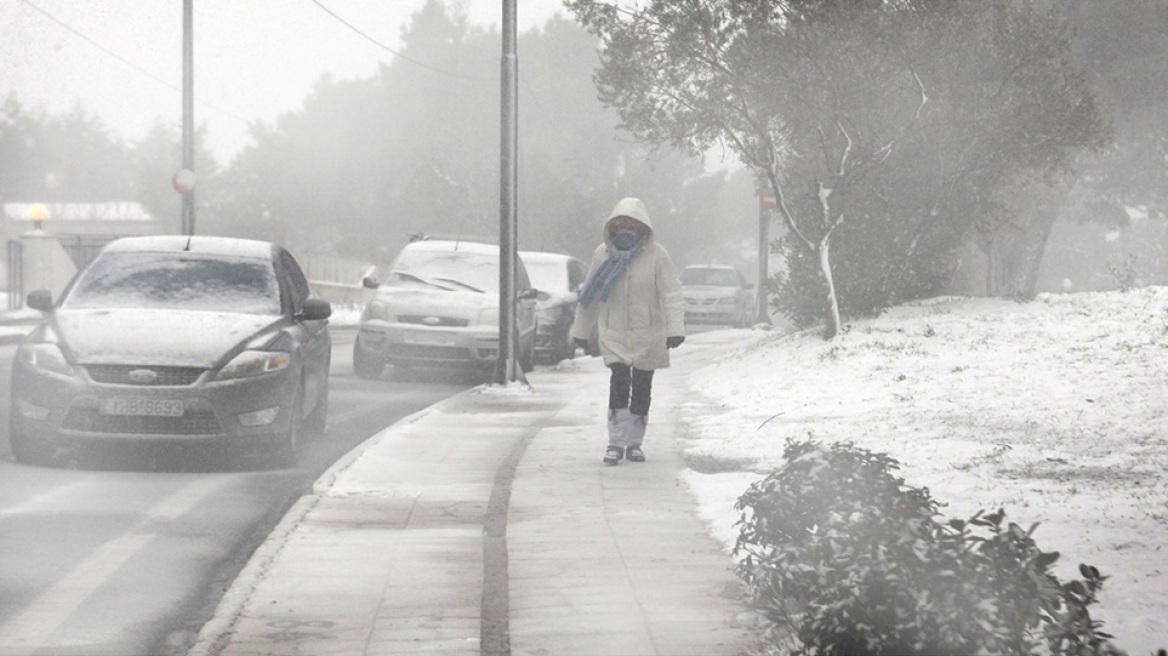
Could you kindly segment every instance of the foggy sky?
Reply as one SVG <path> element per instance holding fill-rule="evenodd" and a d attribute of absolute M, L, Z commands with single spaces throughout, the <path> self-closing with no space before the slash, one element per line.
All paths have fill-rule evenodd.
<path fill-rule="evenodd" d="M 68 113 L 78 102 L 88 113 L 99 115 L 113 133 L 131 142 L 142 138 L 159 120 L 177 128 L 181 125 L 182 50 L 182 0 L 0 0 L 0 101 L 14 91 L 25 108 L 43 108 L 53 115 Z M 208 125 L 207 146 L 224 165 L 245 143 L 248 121 L 271 121 L 283 113 L 297 110 L 323 73 L 338 79 L 368 77 L 393 55 L 362 37 L 308 0 L 194 0 L 195 123 Z M 320 0 L 321 4 L 388 48 L 397 49 L 401 32 L 425 0 Z M 542 25 L 556 12 L 567 15 L 559 0 L 518 0 L 517 22 L 520 32 Z M 501 19 L 501 0 L 446 0 L 447 7 L 463 6 L 472 22 L 497 26 Z"/>

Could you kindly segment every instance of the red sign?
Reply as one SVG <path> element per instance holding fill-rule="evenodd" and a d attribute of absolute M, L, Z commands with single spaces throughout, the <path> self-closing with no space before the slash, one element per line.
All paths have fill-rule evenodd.
<path fill-rule="evenodd" d="M 196 174 L 192 171 L 188 169 L 181 169 L 172 177 L 172 183 L 176 191 L 181 194 L 188 194 L 192 192 L 196 185 Z"/>
<path fill-rule="evenodd" d="M 777 211 L 778 207 L 774 193 L 769 191 L 760 193 L 759 198 L 759 205 L 760 211 Z"/>

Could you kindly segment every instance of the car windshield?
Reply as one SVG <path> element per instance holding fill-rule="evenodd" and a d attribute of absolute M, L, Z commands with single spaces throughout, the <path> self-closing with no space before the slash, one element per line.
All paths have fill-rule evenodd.
<path fill-rule="evenodd" d="M 531 261 L 525 260 L 524 263 L 533 286 L 537 289 L 550 292 L 559 291 L 567 291 L 569 287 L 568 272 L 564 263 L 551 261 Z"/>
<path fill-rule="evenodd" d="M 186 253 L 117 252 L 103 254 L 83 273 L 62 303 L 64 308 L 121 308 L 176 309 L 231 312 L 251 314 L 281 314 L 279 287 L 271 262 L 254 258 L 212 257 Z"/>
<path fill-rule="evenodd" d="M 393 264 L 390 283 L 420 283 L 450 289 L 497 293 L 499 282 L 499 255 L 477 252 L 406 249 Z"/>
<path fill-rule="evenodd" d="M 725 269 L 691 268 L 687 268 L 683 270 L 681 278 L 683 285 L 700 285 L 715 286 L 738 287 L 738 279 L 734 271 Z"/>

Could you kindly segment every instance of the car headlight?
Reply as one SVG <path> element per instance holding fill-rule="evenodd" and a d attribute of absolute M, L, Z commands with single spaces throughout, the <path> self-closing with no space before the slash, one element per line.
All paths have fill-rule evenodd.
<path fill-rule="evenodd" d="M 496 307 L 485 309 L 480 311 L 478 319 L 478 323 L 482 325 L 499 325 L 499 309 Z"/>
<path fill-rule="evenodd" d="M 371 301 L 364 312 L 363 320 L 373 320 L 390 321 L 389 307 L 387 303 L 379 301 Z"/>
<path fill-rule="evenodd" d="M 216 378 L 220 380 L 234 379 L 255 376 L 274 372 L 287 368 L 291 362 L 291 353 L 280 351 L 243 351 L 222 368 Z"/>
<path fill-rule="evenodd" d="M 24 343 L 19 347 L 16 355 L 17 359 L 32 367 L 44 371 L 64 375 L 74 375 L 74 368 L 69 364 L 60 348 L 55 343 Z"/>

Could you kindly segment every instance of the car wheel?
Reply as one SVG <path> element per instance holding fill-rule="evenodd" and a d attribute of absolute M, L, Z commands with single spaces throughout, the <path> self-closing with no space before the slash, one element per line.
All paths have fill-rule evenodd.
<path fill-rule="evenodd" d="M 291 407 L 291 417 L 288 429 L 283 435 L 279 437 L 274 447 L 271 459 L 273 466 L 280 468 L 295 468 L 298 462 L 296 449 L 300 441 L 301 432 L 304 426 L 304 421 L 302 417 L 303 397 L 303 389 L 301 389 Z"/>
<path fill-rule="evenodd" d="M 313 411 L 305 420 L 305 428 L 309 434 L 321 434 L 325 432 L 327 426 L 329 407 L 329 391 L 326 383 L 322 395 Z"/>
<path fill-rule="evenodd" d="M 735 326 L 737 328 L 748 328 L 750 324 L 749 314 L 748 310 L 744 308 L 737 320 Z"/>
<path fill-rule="evenodd" d="M 11 421 L 9 434 L 11 448 L 16 461 L 23 464 L 43 466 L 51 463 L 55 450 L 51 443 L 18 429 L 15 421 Z"/>
<path fill-rule="evenodd" d="M 375 380 L 380 378 L 385 366 L 385 361 L 381 358 L 368 354 L 361 349 L 359 343 L 354 341 L 353 364 L 355 374 L 360 378 L 370 380 Z"/>

